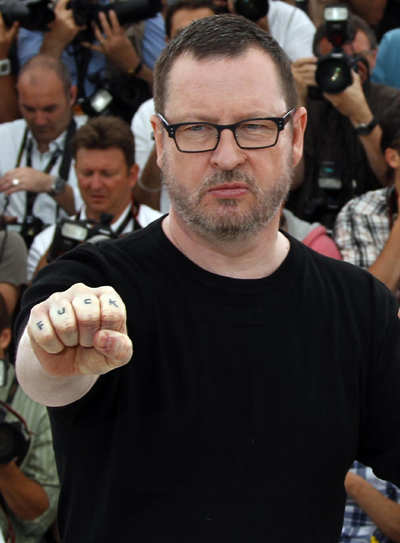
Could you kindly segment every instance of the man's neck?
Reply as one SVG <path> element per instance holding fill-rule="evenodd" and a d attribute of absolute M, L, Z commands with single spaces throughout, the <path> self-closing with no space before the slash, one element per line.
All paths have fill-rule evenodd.
<path fill-rule="evenodd" d="M 165 234 L 168 238 L 180 251 L 197 265 L 206 270 L 219 275 L 241 279 L 256 279 L 269 276 L 280 266 L 287 256 L 290 246 L 289 240 L 278 231 L 279 225 L 279 212 L 269 225 L 251 239 L 238 242 L 211 242 L 204 239 L 194 233 L 174 215 L 172 210 L 170 215 L 164 219 L 162 226 Z"/>

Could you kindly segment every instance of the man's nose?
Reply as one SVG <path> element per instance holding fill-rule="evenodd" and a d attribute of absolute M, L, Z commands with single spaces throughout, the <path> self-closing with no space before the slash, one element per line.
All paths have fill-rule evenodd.
<path fill-rule="evenodd" d="M 42 126 L 48 123 L 47 122 L 46 114 L 42 112 L 39 111 L 35 113 L 35 124 L 38 126 Z"/>
<path fill-rule="evenodd" d="M 102 176 L 100 172 L 94 172 L 92 176 L 91 183 L 91 185 L 92 189 L 96 189 L 101 188 L 103 184 L 103 180 Z"/>
<path fill-rule="evenodd" d="M 222 170 L 230 171 L 243 164 L 247 158 L 246 152 L 237 145 L 236 138 L 232 130 L 225 129 L 221 131 L 218 146 L 212 153 L 211 161 L 214 166 Z"/>

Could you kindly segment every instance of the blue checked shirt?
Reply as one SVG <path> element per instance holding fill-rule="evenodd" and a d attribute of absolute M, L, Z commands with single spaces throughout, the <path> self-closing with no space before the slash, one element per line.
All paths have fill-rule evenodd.
<path fill-rule="evenodd" d="M 389 543 L 389 539 L 382 533 L 367 515 L 349 496 L 346 503 L 344 519 L 340 543 L 370 543 L 375 540 L 378 543 Z M 371 468 L 368 468 L 359 462 L 355 462 L 350 471 L 362 477 L 385 496 L 393 501 L 400 502 L 400 491 L 392 484 L 377 478 L 373 473 Z"/>

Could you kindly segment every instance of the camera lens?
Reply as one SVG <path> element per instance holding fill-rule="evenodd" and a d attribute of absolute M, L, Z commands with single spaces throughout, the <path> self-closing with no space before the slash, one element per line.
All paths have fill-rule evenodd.
<path fill-rule="evenodd" d="M 319 62 L 316 74 L 316 81 L 321 90 L 326 93 L 331 94 L 339 93 L 346 89 L 352 82 L 352 76 L 350 68 L 348 64 L 344 58 L 325 58 Z"/>

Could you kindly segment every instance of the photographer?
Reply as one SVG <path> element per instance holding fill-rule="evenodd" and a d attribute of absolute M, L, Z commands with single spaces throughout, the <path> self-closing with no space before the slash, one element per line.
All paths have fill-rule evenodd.
<path fill-rule="evenodd" d="M 79 224 L 92 222 L 92 226 L 100 222 L 103 213 L 112 215 L 109 237 L 118 237 L 145 226 L 160 216 L 160 213 L 144 205 L 138 205 L 133 201 L 132 190 L 137 180 L 138 168 L 134 159 L 134 139 L 129 126 L 121 119 L 111 116 L 92 119 L 77 131 L 71 143 L 72 153 L 75 160 L 75 169 L 84 204 L 77 215 L 71 218 Z M 28 281 L 32 278 L 34 272 L 47 264 L 49 247 L 54 256 L 62 253 L 64 241 L 59 229 L 54 224 L 36 236 L 28 255 Z"/>
<path fill-rule="evenodd" d="M 381 186 L 385 182 L 384 177 L 386 169 L 385 161 L 379 145 L 381 134 L 380 124 L 388 107 L 394 103 L 400 104 L 400 90 L 370 83 L 370 71 L 375 65 L 377 46 L 375 38 L 369 26 L 357 16 L 350 15 L 347 27 L 347 39 L 343 47 L 357 71 L 352 70 L 350 84 L 341 92 L 316 92 L 316 87 L 308 87 L 316 70 L 315 59 L 305 59 L 305 65 L 294 68 L 294 74 L 300 96 L 304 98 L 308 113 L 308 121 L 305 137 L 304 157 L 296 172 L 294 188 L 303 185 L 291 193 L 288 205 L 290 209 L 306 220 L 312 221 L 316 220 L 331 228 L 340 209 L 353 196 Z M 324 24 L 318 28 L 314 42 L 314 54 L 318 58 L 328 54 L 334 47 L 328 39 L 328 25 Z M 339 78 L 343 72 L 340 66 L 336 71 Z"/>
<path fill-rule="evenodd" d="M 0 455 L 0 541 L 2 534 L 6 542 L 25 543 L 45 543 L 45 535 L 55 520 L 59 491 L 59 483 L 55 464 L 50 424 L 46 408 L 28 398 L 17 384 L 14 375 L 14 367 L 7 362 L 6 352 L 11 339 L 11 325 L 3 296 L 0 294 L 0 434 L 1 443 Z M 10 447 L 9 455 L 6 451 Z M 15 454 L 15 458 L 9 458 Z"/>
<path fill-rule="evenodd" d="M 123 27 L 119 22 L 115 11 L 109 11 L 108 16 L 102 12 L 92 21 L 93 14 L 88 16 L 87 24 L 81 25 L 76 21 L 76 12 L 71 8 L 69 0 L 57 0 L 54 10 L 55 19 L 48 26 L 48 31 L 44 32 L 21 29 L 19 36 L 18 45 L 19 58 L 22 65 L 36 53 L 48 54 L 62 59 L 70 69 L 74 83 L 78 88 L 78 97 L 82 105 L 84 112 L 92 116 L 95 113 L 86 107 L 86 101 L 101 87 L 101 83 L 96 83 L 95 79 L 101 79 L 109 68 L 118 74 L 126 78 L 126 85 L 132 82 L 132 77 L 139 78 L 146 82 L 143 99 L 148 99 L 152 86 L 152 70 L 143 63 L 129 38 L 126 35 Z M 84 10 L 86 6 L 83 1 L 80 9 L 78 4 L 76 10 Z M 99 2 L 103 6 L 109 2 Z"/>
<path fill-rule="evenodd" d="M 67 145 L 77 126 L 86 120 L 85 118 L 73 118 L 72 111 L 76 96 L 76 87 L 72 86 L 67 69 L 60 60 L 39 54 L 22 68 L 19 75 L 17 87 L 20 107 L 24 118 L 0 125 L 0 137 L 2 144 L 0 151 L 0 211 L 8 217 L 16 217 L 19 223 L 23 225 L 29 220 L 35 224 L 34 233 L 39 233 L 43 224 L 53 224 L 59 217 L 71 215 L 81 204 L 81 198 L 71 163 L 71 157 Z M 26 237 L 25 240 L 29 246 L 31 240 Z"/>

